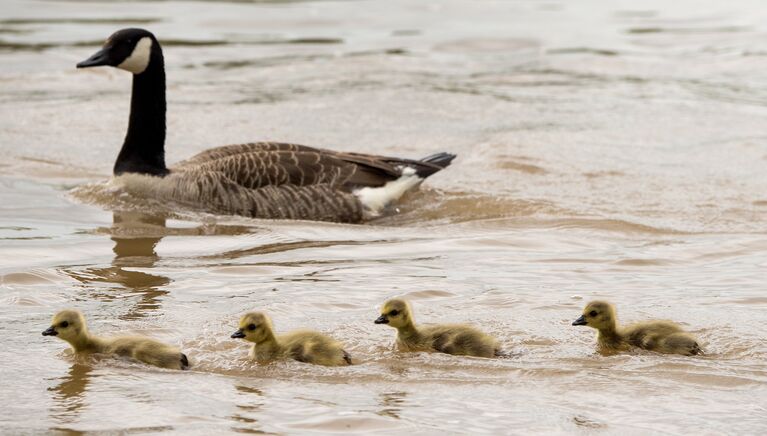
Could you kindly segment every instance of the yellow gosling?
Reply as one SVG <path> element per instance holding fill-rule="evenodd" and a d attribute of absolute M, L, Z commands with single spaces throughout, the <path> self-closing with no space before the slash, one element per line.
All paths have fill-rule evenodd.
<path fill-rule="evenodd" d="M 230 338 L 239 338 L 254 343 L 249 355 L 253 359 L 261 363 L 284 359 L 292 359 L 302 362 L 328 366 L 343 366 L 352 364 L 351 356 L 342 348 L 340 343 L 329 337 L 317 332 L 306 330 L 299 330 L 275 336 L 271 320 L 267 315 L 261 312 L 250 312 L 242 316 L 239 323 L 239 328 L 232 334 Z"/>
<path fill-rule="evenodd" d="M 695 337 L 685 331 L 677 324 L 670 321 L 656 320 L 637 323 L 625 326 L 618 326 L 614 305 L 604 301 L 592 301 L 584 308 L 583 314 L 571 324 L 575 326 L 585 325 L 598 330 L 597 341 L 599 351 L 604 354 L 611 354 L 623 351 L 627 351 L 634 347 L 657 352 L 671 354 L 693 355 L 704 354 Z"/>
<path fill-rule="evenodd" d="M 404 352 L 435 351 L 455 355 L 461 355 L 490 358 L 495 357 L 506 356 L 501 350 L 497 340 L 471 326 L 451 324 L 433 325 L 416 327 L 410 304 L 403 299 L 396 298 L 386 301 L 382 307 L 380 316 L 375 320 L 375 324 L 385 324 L 397 329 L 397 345 L 399 350 Z"/>
<path fill-rule="evenodd" d="M 89 333 L 83 314 L 76 310 L 64 310 L 57 313 L 53 318 L 51 326 L 42 332 L 42 336 L 55 336 L 68 342 L 76 354 L 108 354 L 129 357 L 150 365 L 171 369 L 189 369 L 188 357 L 177 348 L 147 337 L 137 336 L 99 337 Z"/>

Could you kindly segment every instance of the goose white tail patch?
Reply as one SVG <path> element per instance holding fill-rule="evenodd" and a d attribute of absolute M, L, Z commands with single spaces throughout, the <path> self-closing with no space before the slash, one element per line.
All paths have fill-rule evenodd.
<path fill-rule="evenodd" d="M 136 44 L 130 56 L 129 56 L 121 63 L 116 67 L 128 71 L 134 74 L 139 74 L 145 71 L 149 64 L 153 40 L 149 37 L 142 37 Z"/>
<path fill-rule="evenodd" d="M 414 169 L 409 167 L 402 168 L 402 175 L 397 179 L 386 183 L 384 186 L 375 188 L 367 187 L 356 190 L 354 193 L 363 205 L 371 214 L 376 215 L 380 213 L 387 205 L 399 199 L 402 195 L 422 182 L 423 178 L 419 177 Z"/>

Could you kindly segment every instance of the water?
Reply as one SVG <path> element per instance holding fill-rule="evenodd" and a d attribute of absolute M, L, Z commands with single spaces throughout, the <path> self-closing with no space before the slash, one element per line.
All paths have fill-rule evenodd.
<path fill-rule="evenodd" d="M 0 13 L 0 322 L 0 426 L 4 433 L 79 432 L 278 433 L 390 431 L 420 433 L 656 433 L 759 434 L 767 431 L 766 296 L 767 220 L 767 11 L 761 1 L 699 2 L 549 1 L 91 2 L 4 0 Z M 74 64 L 90 55 L 110 32 L 126 26 L 148 27 L 165 43 L 169 100 L 168 162 L 175 162 L 211 146 L 257 140 L 282 140 L 346 150 L 416 157 L 446 149 L 460 158 L 400 204 L 398 213 L 360 226 L 254 220 L 181 211 L 111 191 L 106 183 L 127 123 L 130 76 L 111 69 L 74 70 Z M 643 353 L 605 357 L 595 354 L 592 330 L 569 326 L 592 297 L 613 300 L 623 321 L 672 317 L 700 337 L 708 355 L 694 358 Z M 513 358 L 493 360 L 392 352 L 393 330 L 373 324 L 380 303 L 397 294 L 412 299 L 418 321 L 471 322 L 499 337 Z M 83 309 L 95 333 L 140 332 L 183 347 L 195 368 L 187 372 L 160 370 L 117 359 L 75 361 L 60 340 L 39 336 L 56 310 L 66 307 Z M 253 308 L 269 311 L 278 331 L 310 326 L 342 340 L 358 364 L 347 368 L 322 368 L 288 361 L 260 367 L 247 360 L 247 344 L 229 339 L 240 315 Z"/>

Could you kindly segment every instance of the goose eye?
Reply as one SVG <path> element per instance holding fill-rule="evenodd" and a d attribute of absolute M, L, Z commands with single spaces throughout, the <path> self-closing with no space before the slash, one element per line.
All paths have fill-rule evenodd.
<path fill-rule="evenodd" d="M 68 321 L 64 321 L 60 323 L 60 327 L 63 328 L 69 327 L 67 326 L 69 325 Z"/>
<path fill-rule="evenodd" d="M 593 317 L 597 316 L 597 312 L 593 310 L 589 312 L 589 316 L 592 317 Z"/>
<path fill-rule="evenodd" d="M 399 313 L 399 311 L 397 310 L 392 310 L 389 312 L 389 316 L 397 316 Z"/>
<path fill-rule="evenodd" d="M 256 325 L 251 323 L 247 327 L 248 330 L 252 331 L 256 329 Z"/>

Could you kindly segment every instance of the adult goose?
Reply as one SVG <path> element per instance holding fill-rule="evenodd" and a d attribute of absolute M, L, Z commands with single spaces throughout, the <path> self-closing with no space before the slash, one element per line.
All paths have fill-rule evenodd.
<path fill-rule="evenodd" d="M 113 170 L 115 183 L 127 191 L 142 196 L 217 213 L 272 219 L 300 219 L 345 222 L 359 222 L 378 215 L 389 205 L 429 176 L 448 166 L 456 156 L 448 153 L 438 153 L 420 160 L 413 160 L 327 150 L 287 143 L 261 142 L 231 145 L 210 149 L 168 168 L 165 163 L 164 146 L 166 131 L 166 106 L 164 61 L 161 47 L 155 36 L 147 30 L 132 28 L 118 31 L 108 38 L 102 48 L 88 59 L 77 64 L 78 68 L 112 66 L 133 73 L 130 119 L 126 136 Z"/>

